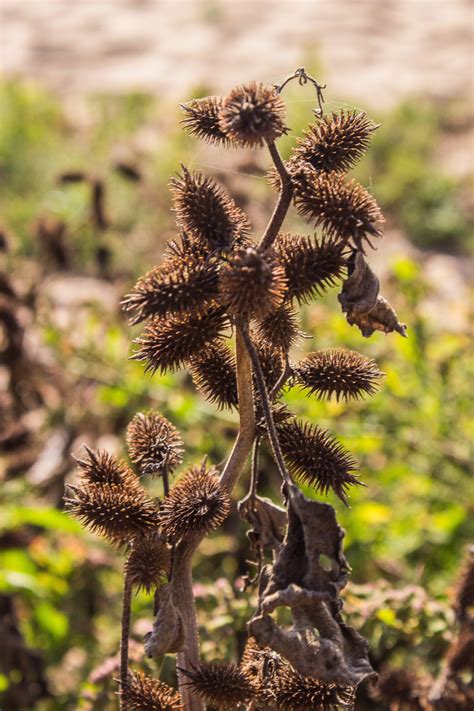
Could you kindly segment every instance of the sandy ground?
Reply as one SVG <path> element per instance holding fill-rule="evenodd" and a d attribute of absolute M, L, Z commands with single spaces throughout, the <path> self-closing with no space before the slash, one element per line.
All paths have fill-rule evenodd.
<path fill-rule="evenodd" d="M 1 0 L 1 65 L 3 73 L 36 78 L 61 91 L 148 89 L 164 94 L 182 97 L 190 86 L 206 84 L 224 91 L 237 82 L 255 78 L 270 82 L 277 81 L 309 59 L 321 61 L 328 87 L 328 99 L 359 98 L 373 106 L 387 105 L 413 93 L 439 97 L 472 97 L 472 75 L 474 6 L 471 0 L 262 0 L 254 2 L 243 0 Z"/>

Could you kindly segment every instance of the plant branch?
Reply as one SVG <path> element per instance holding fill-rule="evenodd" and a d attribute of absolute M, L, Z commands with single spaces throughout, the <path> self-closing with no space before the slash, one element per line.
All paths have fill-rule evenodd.
<path fill-rule="evenodd" d="M 237 325 L 236 332 L 237 385 L 239 412 L 239 432 L 233 448 L 220 477 L 220 481 L 230 494 L 234 487 L 251 449 L 255 435 L 255 417 L 254 396 L 252 382 L 252 369 L 243 334 L 244 328 Z"/>
<path fill-rule="evenodd" d="M 281 183 L 281 190 L 278 202 L 267 226 L 263 236 L 258 246 L 258 251 L 263 252 L 271 246 L 275 240 L 283 223 L 291 203 L 293 192 L 293 188 L 290 176 L 281 158 L 275 143 L 273 142 L 268 144 L 269 151 L 280 177 Z"/>
<path fill-rule="evenodd" d="M 261 439 L 259 435 L 255 439 L 252 452 L 251 471 L 251 478 L 249 492 L 249 497 L 253 498 L 257 495 L 258 481 L 258 467 L 259 451 Z"/>
<path fill-rule="evenodd" d="M 283 372 L 268 394 L 270 402 L 273 402 L 279 392 L 292 374 L 293 370 L 289 361 L 288 355 L 286 355 L 285 362 L 285 367 Z"/>
<path fill-rule="evenodd" d="M 270 441 L 273 454 L 278 469 L 284 483 L 289 484 L 291 480 L 283 458 L 277 433 L 272 414 L 270 401 L 264 375 L 258 354 L 247 330 L 243 330 L 242 333 L 252 363 L 263 411 L 268 434 Z"/>
<path fill-rule="evenodd" d="M 120 650 L 120 690 L 123 694 L 128 678 L 129 644 L 131 610 L 132 586 L 128 575 L 124 574 L 124 579 L 122 603 L 121 635 Z M 125 703 L 121 695 L 120 706 L 121 710 L 126 711 Z"/>
<path fill-rule="evenodd" d="M 173 564 L 173 600 L 181 616 L 185 640 L 183 650 L 178 653 L 177 665 L 182 671 L 177 670 L 180 693 L 185 711 L 204 711 L 205 707 L 201 699 L 192 694 L 185 673 L 194 669 L 199 665 L 199 643 L 195 604 L 192 586 L 192 561 L 194 553 L 204 536 L 200 534 L 184 540 L 176 547 Z M 236 347 L 237 383 L 240 421 L 238 434 L 233 448 L 220 477 L 220 484 L 230 493 L 234 487 L 251 450 L 255 435 L 255 413 L 251 363 L 243 338 L 242 329 L 238 326 L 236 330 Z"/>
<path fill-rule="evenodd" d="M 179 688 L 184 711 L 205 711 L 205 706 L 202 700 L 191 692 L 185 673 L 185 671 L 195 669 L 199 663 L 199 639 L 195 603 L 193 591 L 192 566 L 192 561 L 194 553 L 202 539 L 202 535 L 183 541 L 177 548 L 175 554 L 173 584 L 173 597 L 182 617 L 185 639 L 185 645 L 183 651 L 177 654 L 177 666 L 184 671 L 177 671 Z"/>

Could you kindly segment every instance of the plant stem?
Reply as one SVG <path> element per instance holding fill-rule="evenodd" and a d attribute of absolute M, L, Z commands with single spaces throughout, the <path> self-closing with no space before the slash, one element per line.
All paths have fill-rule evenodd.
<path fill-rule="evenodd" d="M 243 336 L 243 327 L 237 325 L 236 334 L 236 348 L 237 382 L 239 409 L 239 432 L 231 453 L 220 476 L 220 483 L 230 493 L 234 487 L 251 450 L 255 435 L 255 414 L 251 364 Z M 193 670 L 199 665 L 199 643 L 195 604 L 192 586 L 192 561 L 194 553 L 202 539 L 202 534 L 183 540 L 176 548 L 174 557 L 172 582 L 174 602 L 182 616 L 185 639 L 184 651 L 178 653 L 177 666 L 184 670 Z M 178 671 L 178 682 L 184 711 L 204 711 L 205 706 L 199 698 L 191 693 L 186 675 Z"/>
<path fill-rule="evenodd" d="M 122 693 L 128 680 L 128 661 L 130 626 L 132 590 L 131 583 L 127 574 L 124 574 L 123 594 L 122 603 L 121 636 L 120 649 L 120 689 Z M 122 711 L 126 711 L 126 706 L 121 696 L 120 707 Z"/>
<path fill-rule="evenodd" d="M 252 452 L 251 473 L 251 479 L 249 491 L 249 497 L 255 498 L 257 493 L 258 483 L 258 469 L 259 449 L 261 440 L 261 436 L 257 436 L 254 443 Z"/>
<path fill-rule="evenodd" d="M 194 670 L 199 664 L 199 639 L 195 604 L 193 592 L 192 567 L 193 555 L 201 540 L 200 536 L 183 542 L 176 548 L 173 581 L 173 595 L 182 617 L 185 634 L 185 647 L 183 651 L 177 654 L 177 667 L 184 670 Z M 205 711 L 205 706 L 202 700 L 196 695 L 192 694 L 187 676 L 178 670 L 178 684 L 184 711 Z"/>
<path fill-rule="evenodd" d="M 290 177 L 281 158 L 275 143 L 268 143 L 268 148 L 280 177 L 281 183 L 281 190 L 278 202 L 261 240 L 258 246 L 258 251 L 263 252 L 271 246 L 275 240 L 283 223 L 289 208 L 293 194 L 293 188 Z"/>
<path fill-rule="evenodd" d="M 220 477 L 220 481 L 230 494 L 234 487 L 251 449 L 255 435 L 255 419 L 254 396 L 252 382 L 252 368 L 243 335 L 244 327 L 236 326 L 236 347 L 237 381 L 239 412 L 239 432 L 233 448 Z"/>
<path fill-rule="evenodd" d="M 248 331 L 243 331 L 243 336 L 245 344 L 251 359 L 263 410 L 267 429 L 275 461 L 280 474 L 284 483 L 290 483 L 291 480 L 285 465 L 279 442 L 278 435 L 275 426 L 271 409 L 270 401 L 260 360 L 256 349 L 250 338 Z"/>

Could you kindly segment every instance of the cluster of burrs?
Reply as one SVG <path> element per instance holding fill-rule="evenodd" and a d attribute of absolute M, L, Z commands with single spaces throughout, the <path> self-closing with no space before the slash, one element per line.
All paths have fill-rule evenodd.
<path fill-rule="evenodd" d="M 213 179 L 184 167 L 170 183 L 179 237 L 168 242 L 162 263 L 143 276 L 122 302 L 131 324 L 146 322 L 133 356 L 151 373 L 188 369 L 200 394 L 220 408 L 239 409 L 243 428 L 241 366 L 232 342 L 235 335 L 242 338 L 252 365 L 251 420 L 257 422 L 252 437 L 255 461 L 261 440 L 268 435 L 288 496 L 294 482 L 308 485 L 324 496 L 332 491 L 346 504 L 350 486 L 359 483 L 356 460 L 331 434 L 318 426 L 298 421 L 280 400 L 286 386 L 298 386 L 321 399 L 357 399 L 374 393 L 382 375 L 375 362 L 356 352 L 335 348 L 308 353 L 297 363 L 291 357 L 300 335 L 298 308 L 338 284 L 342 285 L 339 299 L 349 322 L 368 336 L 376 330 L 405 332 L 387 301 L 380 296 L 378 281 L 365 260 L 365 250 L 381 233 L 382 215 L 373 195 L 346 175 L 367 149 L 375 126 L 363 113 L 342 110 L 323 117 L 321 87 L 313 80 L 318 92 L 319 108 L 311 125 L 286 162 L 282 162 L 274 141 L 288 132 L 281 87 L 252 83 L 234 88 L 226 97 L 205 97 L 184 105 L 184 129 L 190 134 L 220 147 L 268 147 L 276 167 L 269 173 L 270 184 L 280 192 L 277 205 L 260 242 L 252 238 L 250 221 L 223 186 Z M 353 705 L 353 688 L 303 676 L 278 654 L 277 671 L 267 671 L 277 653 L 251 645 L 241 666 L 187 664 L 180 670 L 180 696 L 159 681 L 128 672 L 128 642 L 131 590 L 158 590 L 162 621 L 176 621 L 168 646 L 164 627 L 157 626 L 160 652 L 173 651 L 185 654 L 190 645 L 179 608 L 182 583 L 174 585 L 180 561 L 187 561 L 186 540 L 195 544 L 224 521 L 230 509 L 230 486 L 224 486 L 218 469 L 202 465 L 189 467 L 170 488 L 169 476 L 182 462 L 182 442 L 174 426 L 158 413 L 138 414 L 129 425 L 127 439 L 130 460 L 142 476 L 162 476 L 163 499 L 151 500 L 131 467 L 103 452 L 87 451 L 87 458 L 79 461 L 80 485 L 69 489 L 66 500 L 68 509 L 93 531 L 127 548 L 121 654 L 121 696 L 124 708 L 157 709 L 201 708 L 184 699 L 188 692 L 217 708 L 328 709 Z M 319 231 L 306 236 L 280 231 L 290 204 Z M 252 476 L 251 495 L 256 502 L 257 480 Z"/>

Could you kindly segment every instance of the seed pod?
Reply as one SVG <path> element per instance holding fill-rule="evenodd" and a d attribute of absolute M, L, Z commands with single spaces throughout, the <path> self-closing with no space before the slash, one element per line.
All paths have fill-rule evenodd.
<path fill-rule="evenodd" d="M 216 264 L 208 260 L 196 258 L 187 258 L 183 259 L 168 259 L 159 266 L 155 267 L 137 281 L 132 292 L 124 297 L 121 303 L 124 310 L 129 316 L 129 321 L 132 326 L 152 316 L 164 316 L 185 313 L 201 312 L 209 307 L 218 295 L 218 273 Z"/>
<path fill-rule="evenodd" d="M 351 473 L 358 470 L 358 466 L 350 453 L 326 431 L 306 423 L 300 424 L 296 420 L 279 426 L 278 431 L 281 448 L 290 474 L 295 480 L 313 487 L 324 495 L 331 489 L 348 506 L 347 491 L 350 485 L 360 484 L 359 480 Z"/>
<path fill-rule="evenodd" d="M 142 336 L 134 341 L 140 348 L 131 358 L 147 363 L 145 370 L 153 373 L 157 371 L 164 372 L 169 369 L 173 371 L 177 370 L 196 354 L 203 351 L 211 342 L 220 337 L 226 326 L 227 322 L 223 309 L 212 309 L 202 314 L 171 316 L 165 319 L 155 318 L 147 325 Z"/>
<path fill-rule="evenodd" d="M 163 578 L 169 574 L 171 559 L 171 548 L 155 534 L 137 537 L 133 540 L 131 550 L 126 560 L 124 571 L 133 588 L 138 592 L 142 589 L 148 594 L 163 582 Z"/>
<path fill-rule="evenodd" d="M 321 225 L 328 235 L 339 239 L 345 243 L 351 240 L 356 247 L 362 251 L 362 244 L 364 239 L 371 246 L 369 237 L 381 237 L 382 233 L 376 225 L 383 222 L 383 216 L 373 196 L 364 188 L 354 180 L 346 182 L 343 176 L 336 173 L 318 174 L 308 166 L 301 168 L 291 176 L 294 188 L 294 203 L 299 213 L 317 226 Z"/>
<path fill-rule="evenodd" d="M 368 119 L 364 112 L 350 111 L 341 110 L 340 113 L 334 112 L 330 115 L 322 117 L 318 122 L 310 126 L 303 139 L 298 139 L 298 145 L 293 151 L 292 158 L 298 161 L 308 162 L 316 171 L 332 172 L 330 171 L 345 172 L 352 168 L 368 148 L 371 136 L 378 126 Z"/>
<path fill-rule="evenodd" d="M 220 277 L 220 293 L 221 301 L 226 307 L 229 313 L 235 317 L 241 317 L 247 319 L 254 317 L 262 318 L 268 313 L 281 305 L 285 296 L 286 286 L 286 280 L 284 268 L 271 251 L 261 254 L 254 248 L 249 248 L 240 251 L 225 265 L 221 268 Z"/>
<path fill-rule="evenodd" d="M 228 515 L 230 508 L 230 499 L 228 494 L 222 487 L 219 482 L 217 469 L 206 470 L 204 461 L 201 467 L 193 467 L 178 483 L 173 486 L 168 495 L 163 501 L 160 511 L 160 522 L 169 540 L 174 542 L 193 533 L 208 533 L 218 527 Z"/>
<path fill-rule="evenodd" d="M 158 512 L 153 502 L 140 487 L 135 486 L 125 488 L 121 485 L 105 484 L 90 484 L 81 489 L 70 486 L 64 500 L 66 510 L 78 519 L 84 527 L 88 528 L 92 532 L 105 537 L 114 542 L 122 543 L 138 535 L 142 535 L 158 528 Z M 70 492 L 73 496 L 67 496 Z"/>
<path fill-rule="evenodd" d="M 254 147 L 263 145 L 265 142 L 270 143 L 288 131 L 284 124 L 286 110 L 284 102 L 274 87 L 253 82 L 235 88 L 224 98 L 220 114 L 219 125 L 224 134 L 232 141 L 243 147 Z"/>
<path fill-rule="evenodd" d="M 320 295 L 342 278 L 345 266 L 344 245 L 336 240 L 325 236 L 318 242 L 317 238 L 312 239 L 306 236 L 287 233 L 279 236 L 275 246 L 275 251 L 284 265 L 288 286 L 287 299 L 295 298 L 300 303 L 307 303 L 312 299 Z"/>
<path fill-rule="evenodd" d="M 226 192 L 224 188 L 210 178 L 198 171 L 191 173 L 183 166 L 181 175 L 171 180 L 170 184 L 178 226 L 192 238 L 201 242 L 214 250 L 229 249 L 234 243 L 238 243 L 250 233 L 250 224 L 247 217 Z"/>
<path fill-rule="evenodd" d="M 218 405 L 219 409 L 230 408 L 236 408 L 238 404 L 235 357 L 229 348 L 223 344 L 215 343 L 204 352 L 196 355 L 187 363 L 194 382 L 199 392 L 209 401 Z"/>
<path fill-rule="evenodd" d="M 304 676 L 299 673 L 288 664 L 284 664 L 269 684 L 277 708 L 282 711 L 299 711 L 303 709 L 311 709 L 315 711 L 337 711 L 341 709 L 354 709 L 355 699 L 355 688 L 321 681 L 311 677 Z"/>
<path fill-rule="evenodd" d="M 145 415 L 139 412 L 129 424 L 127 430 L 127 445 L 131 461 L 138 466 L 143 475 L 160 475 L 165 468 L 169 473 L 173 471 L 182 463 L 183 442 L 177 429 L 164 417 L 157 412 L 150 411 Z"/>
<path fill-rule="evenodd" d="M 268 342 L 275 348 L 287 354 L 298 339 L 299 334 L 297 316 L 288 303 L 285 303 L 276 310 L 269 312 L 265 317 L 258 322 L 255 330 L 255 334 L 258 340 Z"/>
<path fill-rule="evenodd" d="M 231 142 L 219 126 L 219 113 L 222 107 L 222 97 L 214 96 L 210 96 L 194 100 L 180 106 L 186 113 L 185 118 L 181 121 L 187 133 L 205 141 L 210 144 L 219 145 L 223 147 L 228 147 Z"/>
<path fill-rule="evenodd" d="M 121 699 L 126 707 L 138 711 L 180 711 L 183 709 L 179 694 L 172 688 L 157 679 L 151 677 L 139 672 L 135 673 L 129 673 L 128 679 L 126 684 L 120 692 Z"/>
<path fill-rule="evenodd" d="M 255 689 L 250 678 L 242 669 L 231 663 L 201 663 L 195 670 L 182 670 L 188 679 L 187 683 L 195 694 L 202 698 L 206 703 L 217 709 L 224 711 L 233 711 L 242 704 L 247 704 L 255 695 Z"/>
<path fill-rule="evenodd" d="M 107 484 L 125 487 L 135 486 L 139 486 L 139 479 L 123 461 L 119 461 L 116 457 L 103 450 L 94 451 L 85 445 L 84 446 L 87 455 L 85 459 L 74 458 L 79 468 L 79 476 L 84 484 Z"/>
<path fill-rule="evenodd" d="M 335 394 L 337 402 L 342 396 L 345 400 L 354 399 L 359 399 L 365 395 L 371 395 L 376 392 L 378 381 L 384 374 L 379 370 L 375 362 L 354 351 L 338 348 L 308 353 L 300 362 L 295 370 L 297 382 L 321 399 L 328 399 Z"/>

